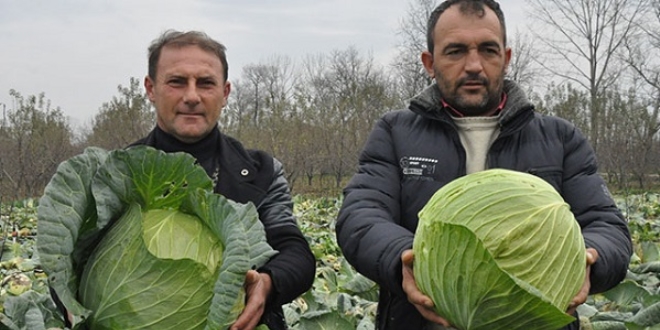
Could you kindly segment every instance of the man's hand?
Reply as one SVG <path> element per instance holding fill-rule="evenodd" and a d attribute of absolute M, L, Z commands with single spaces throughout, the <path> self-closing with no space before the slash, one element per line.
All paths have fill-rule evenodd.
<path fill-rule="evenodd" d="M 566 313 L 573 316 L 578 306 L 586 302 L 590 289 L 590 270 L 591 266 L 596 262 L 599 256 L 597 251 L 592 248 L 586 248 L 586 268 L 585 279 L 582 287 L 575 297 L 572 300 L 566 312 Z"/>
<path fill-rule="evenodd" d="M 401 254 L 403 278 L 402 284 L 403 289 L 407 296 L 410 303 L 412 303 L 424 318 L 432 322 L 448 327 L 450 326 L 448 321 L 438 315 L 433 308 L 434 304 L 432 300 L 418 289 L 415 282 L 413 270 L 413 258 L 414 260 L 413 250 L 406 250 Z"/>
<path fill-rule="evenodd" d="M 244 283 L 247 299 L 246 304 L 244 309 L 236 321 L 231 327 L 231 330 L 252 330 L 256 327 L 264 311 L 266 302 L 272 287 L 272 282 L 270 276 L 264 273 L 260 273 L 254 270 L 249 270 L 246 275 L 245 284 Z"/>

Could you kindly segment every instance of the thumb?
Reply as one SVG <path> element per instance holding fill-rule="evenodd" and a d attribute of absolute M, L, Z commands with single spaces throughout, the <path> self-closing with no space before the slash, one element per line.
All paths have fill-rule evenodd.
<path fill-rule="evenodd" d="M 587 248 L 586 251 L 586 261 L 587 265 L 593 265 L 597 260 L 599 256 L 597 250 L 596 250 L 592 248 Z"/>
<path fill-rule="evenodd" d="M 401 259 L 404 265 L 412 265 L 414 258 L 414 254 L 412 249 L 407 249 L 409 250 L 405 250 L 401 255 Z"/>
<path fill-rule="evenodd" d="M 245 284 L 247 285 L 252 284 L 258 281 L 259 280 L 259 276 L 257 271 L 253 270 L 249 270 L 246 274 L 245 280 Z"/>

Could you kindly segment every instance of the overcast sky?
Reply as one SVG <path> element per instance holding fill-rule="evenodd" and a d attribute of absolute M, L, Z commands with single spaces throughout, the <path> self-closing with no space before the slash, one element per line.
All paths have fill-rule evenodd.
<path fill-rule="evenodd" d="M 240 77 L 242 65 L 263 62 L 274 55 L 288 56 L 296 62 L 306 55 L 324 53 L 354 46 L 364 54 L 371 53 L 382 65 L 390 62 L 398 40 L 396 32 L 412 0 L 194 0 L 180 1 L 158 0 L 115 0 L 109 1 L 65 0 L 36 0 L 32 1 L 0 0 L 0 103 L 12 108 L 9 90 L 13 88 L 24 96 L 44 93 L 54 107 L 60 107 L 74 125 L 87 124 L 102 104 L 117 95 L 117 85 L 128 85 L 130 77 L 143 78 L 147 69 L 147 48 L 150 42 L 166 29 L 189 30 L 201 30 L 227 45 L 230 79 Z M 524 0 L 501 0 L 510 35 L 520 26 L 524 13 Z"/>

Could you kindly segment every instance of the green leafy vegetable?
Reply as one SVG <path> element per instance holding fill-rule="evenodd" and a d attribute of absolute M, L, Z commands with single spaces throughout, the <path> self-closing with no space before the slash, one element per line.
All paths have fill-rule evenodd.
<path fill-rule="evenodd" d="M 212 182 L 191 155 L 183 153 L 167 153 L 145 146 L 108 152 L 94 147 L 61 164 L 47 187 L 38 207 L 39 229 L 38 249 L 43 268 L 49 276 L 49 283 L 67 310 L 74 329 L 84 324 L 93 329 L 130 329 L 147 328 L 170 329 L 224 329 L 234 322 L 243 305 L 244 293 L 242 287 L 246 271 L 261 266 L 276 253 L 266 242 L 265 233 L 254 205 L 236 203 L 212 192 Z"/>
<path fill-rule="evenodd" d="M 415 255 L 414 272 L 418 287 L 434 301 L 438 313 L 459 329 L 519 329 L 556 330 L 575 319 L 565 313 L 569 303 L 582 286 L 585 275 L 585 247 L 580 228 L 569 207 L 551 185 L 533 175 L 501 169 L 493 169 L 468 175 L 451 182 L 436 192 L 421 211 L 413 248 Z"/>

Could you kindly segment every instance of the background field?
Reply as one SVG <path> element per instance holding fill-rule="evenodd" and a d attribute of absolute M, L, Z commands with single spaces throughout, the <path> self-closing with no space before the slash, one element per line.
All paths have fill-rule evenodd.
<path fill-rule="evenodd" d="M 373 282 L 358 274 L 346 263 L 336 243 L 333 225 L 342 199 L 330 197 L 313 197 L 299 195 L 294 198 L 295 206 L 294 211 L 317 259 L 317 276 L 313 288 L 295 301 L 285 306 L 286 317 L 291 329 L 358 329 L 363 330 L 374 329 L 374 320 L 378 288 Z M 607 329 L 660 330 L 660 194 L 647 193 L 637 195 L 617 196 L 616 200 L 628 219 L 634 242 L 635 251 L 626 280 L 611 291 L 589 297 L 588 303 L 580 307 L 583 329 L 603 330 Z M 0 317 L 0 329 L 36 329 L 23 321 L 28 314 L 30 318 L 42 320 L 52 329 L 62 329 L 62 324 L 47 293 L 46 275 L 41 271 L 35 245 L 37 237 L 36 200 L 28 200 L 2 205 L 0 222 L 2 243 L 0 273 L 2 277 L 0 299 L 2 313 Z"/>

